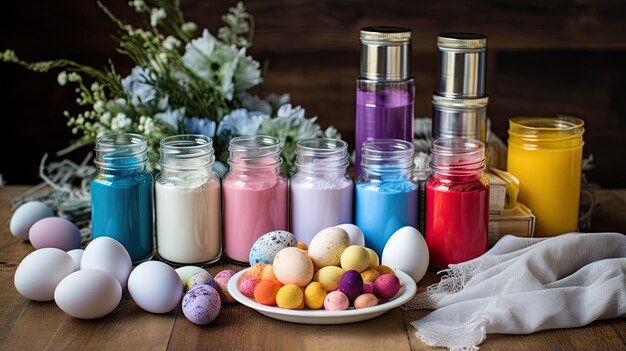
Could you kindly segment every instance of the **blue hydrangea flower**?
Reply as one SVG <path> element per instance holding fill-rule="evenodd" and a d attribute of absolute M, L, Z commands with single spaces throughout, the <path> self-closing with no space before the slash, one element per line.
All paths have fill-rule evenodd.
<path fill-rule="evenodd" d="M 245 109 L 237 109 L 224 117 L 218 127 L 217 132 L 217 138 L 222 145 L 227 145 L 232 137 L 246 135 L 256 135 L 260 125 L 265 121 L 270 119 L 270 117 L 262 112 L 254 111 L 251 112 Z"/>
<path fill-rule="evenodd" d="M 185 116 L 185 108 L 178 108 L 180 109 L 173 110 L 169 109 L 163 112 L 157 113 L 154 116 L 155 119 L 174 128 L 178 132 L 180 122 L 182 121 Z"/>
<path fill-rule="evenodd" d="M 204 135 L 211 138 L 215 137 L 216 125 L 215 121 L 204 118 L 190 117 L 192 118 L 185 118 L 184 122 L 187 133 L 192 134 L 197 134 Z"/>
<path fill-rule="evenodd" d="M 122 79 L 122 85 L 126 94 L 130 97 L 132 104 L 136 106 L 142 105 L 148 105 L 154 102 L 156 96 L 156 92 L 152 85 L 145 83 L 150 78 L 154 78 L 153 73 L 139 66 L 135 66 L 132 70 L 130 75 Z"/>

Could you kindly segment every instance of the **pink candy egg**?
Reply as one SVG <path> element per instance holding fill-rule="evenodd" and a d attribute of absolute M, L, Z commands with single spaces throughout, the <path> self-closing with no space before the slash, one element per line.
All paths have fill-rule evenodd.
<path fill-rule="evenodd" d="M 222 302 L 228 303 L 232 303 L 236 301 L 231 295 L 228 291 L 227 285 L 232 276 L 236 273 L 232 270 L 223 270 L 216 275 L 213 279 L 217 287 L 218 292 Z"/>
<path fill-rule="evenodd" d="M 31 226 L 29 233 L 29 239 L 34 248 L 37 249 L 49 247 L 60 249 L 64 251 L 68 251 L 79 248 L 81 243 L 81 238 L 79 228 L 68 220 L 58 217 L 48 217 L 40 220 Z"/>
<path fill-rule="evenodd" d="M 374 283 L 372 282 L 364 282 L 363 285 L 362 292 L 363 294 L 370 293 L 368 294 L 373 294 L 374 290 Z"/>
<path fill-rule="evenodd" d="M 357 309 L 375 306 L 378 304 L 378 299 L 375 295 L 368 293 L 367 293 L 359 295 L 355 300 L 354 303 L 354 307 Z"/>
<path fill-rule="evenodd" d="M 338 311 L 347 310 L 349 306 L 349 299 L 345 294 L 340 291 L 336 290 L 328 293 L 324 301 L 324 306 L 325 310 L 330 311 Z"/>
<path fill-rule="evenodd" d="M 247 278 L 240 282 L 239 287 L 240 292 L 245 296 L 252 298 L 254 298 L 254 290 L 256 286 L 260 281 L 259 279 L 255 278 Z"/>
<path fill-rule="evenodd" d="M 397 276 L 390 274 L 383 274 L 377 278 L 374 282 L 374 295 L 380 299 L 389 299 L 393 297 L 397 294 L 400 289 L 400 282 Z"/>

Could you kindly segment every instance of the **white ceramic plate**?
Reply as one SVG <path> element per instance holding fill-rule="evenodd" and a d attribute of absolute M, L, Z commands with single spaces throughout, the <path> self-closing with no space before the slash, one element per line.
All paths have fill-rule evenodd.
<path fill-rule="evenodd" d="M 350 309 L 343 311 L 309 310 L 292 310 L 269 306 L 257 303 L 252 299 L 245 296 L 239 291 L 238 286 L 239 281 L 242 276 L 248 269 L 237 272 L 229 281 L 228 286 L 228 291 L 237 301 L 246 306 L 251 308 L 264 315 L 278 320 L 296 323 L 309 324 L 341 324 L 357 322 L 367 320 L 378 316 L 390 310 L 403 304 L 412 298 L 415 294 L 417 289 L 415 283 L 410 276 L 399 270 L 394 270 L 400 281 L 401 288 L 394 298 L 383 304 L 371 307 L 359 309 L 350 308 Z"/>

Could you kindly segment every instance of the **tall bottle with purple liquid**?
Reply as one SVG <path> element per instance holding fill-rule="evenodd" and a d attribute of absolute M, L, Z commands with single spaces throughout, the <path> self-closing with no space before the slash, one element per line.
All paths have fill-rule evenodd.
<path fill-rule="evenodd" d="M 361 53 L 360 66 L 360 74 L 357 80 L 356 99 L 356 135 L 355 139 L 356 161 L 356 173 L 360 176 L 361 154 L 361 148 L 365 141 L 377 139 L 400 139 L 413 143 L 414 98 L 415 94 L 415 81 L 410 75 L 411 49 L 411 30 L 406 28 L 392 27 L 367 27 L 360 30 Z"/>

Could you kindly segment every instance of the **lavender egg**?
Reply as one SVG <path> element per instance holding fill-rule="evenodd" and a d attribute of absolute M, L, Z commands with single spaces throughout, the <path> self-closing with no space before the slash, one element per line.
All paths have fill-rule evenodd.
<path fill-rule="evenodd" d="M 218 316 L 221 308 L 221 301 L 217 290 L 208 285 L 196 285 L 187 292 L 183 298 L 182 303 L 182 309 L 183 313 L 188 320 L 194 324 L 203 325 L 210 323 Z"/>
<path fill-rule="evenodd" d="M 363 286 L 363 281 L 361 275 L 358 271 L 354 270 L 347 270 L 341 277 L 339 281 L 339 286 L 338 290 L 344 293 L 348 297 L 350 301 L 354 301 L 362 292 Z"/>
<path fill-rule="evenodd" d="M 199 285 L 208 285 L 216 289 L 217 289 L 216 283 L 215 283 L 214 279 L 211 274 L 204 270 L 202 270 L 192 275 L 187 281 L 185 285 L 185 290 L 189 290 L 193 287 Z"/>
<path fill-rule="evenodd" d="M 278 252 L 287 247 L 297 247 L 298 243 L 295 235 L 287 231 L 277 230 L 263 235 L 257 239 L 253 245 L 249 254 L 249 263 L 251 266 L 259 263 L 272 264 L 274 259 Z"/>

